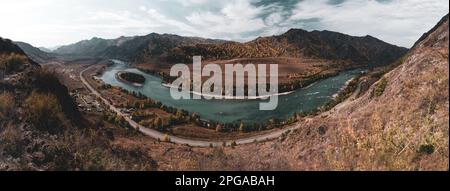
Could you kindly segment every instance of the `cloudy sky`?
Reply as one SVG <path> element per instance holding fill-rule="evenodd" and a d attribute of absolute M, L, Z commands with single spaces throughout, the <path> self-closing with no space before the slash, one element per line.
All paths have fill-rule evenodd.
<path fill-rule="evenodd" d="M 256 37 L 280 34 L 291 28 L 302 28 L 308 30 L 330 30 L 358 36 L 371 35 L 390 43 L 406 47 L 410 47 L 422 34 L 432 28 L 443 16 L 449 12 L 449 5 L 447 0 L 126 0 L 0 0 L 0 36 L 6 38 L 30 43 L 36 46 L 44 46 L 49 47 L 66 44 L 93 37 L 112 38 L 123 36 L 143 35 L 154 32 L 242 41 L 250 40 Z"/>

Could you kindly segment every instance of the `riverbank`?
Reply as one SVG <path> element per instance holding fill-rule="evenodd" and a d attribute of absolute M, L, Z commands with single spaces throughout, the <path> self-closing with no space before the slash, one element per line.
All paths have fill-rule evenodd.
<path fill-rule="evenodd" d="M 127 65 L 119 64 L 108 67 L 98 66 L 96 70 L 89 72 L 88 76 L 103 71 L 99 78 L 103 83 L 108 84 L 111 88 L 98 89 L 105 98 L 111 101 L 112 104 L 119 108 L 124 112 L 130 112 L 129 115 L 135 117 L 134 112 L 138 112 L 150 117 L 142 121 L 146 124 L 150 123 L 150 126 L 143 125 L 148 128 L 154 128 L 164 134 L 181 138 L 187 138 L 204 141 L 212 140 L 219 141 L 234 140 L 257 135 L 261 135 L 269 132 L 288 129 L 297 122 L 305 120 L 317 114 L 308 111 L 327 103 L 333 94 L 325 92 L 332 91 L 341 91 L 342 86 L 345 85 L 355 72 L 344 72 L 340 75 L 332 78 L 317 81 L 304 88 L 292 92 L 280 93 L 285 95 L 279 99 L 280 105 L 275 111 L 260 111 L 252 106 L 261 102 L 248 100 L 226 102 L 218 100 L 191 100 L 187 101 L 179 100 L 172 100 L 170 95 L 165 95 L 169 92 L 162 81 L 157 75 L 153 76 L 137 69 L 131 68 Z M 116 79 L 115 74 L 121 71 L 126 71 L 140 74 L 145 76 L 148 82 L 141 89 L 120 81 Z M 169 125 L 174 119 L 178 119 L 177 115 L 178 111 L 182 112 L 185 120 L 189 122 L 181 124 L 175 121 L 175 125 Z M 149 108 L 141 101 L 150 100 L 156 101 L 163 104 Z M 89 82 L 99 87 L 102 85 L 88 77 Z M 164 127 L 162 131 L 158 126 L 160 120 Z M 258 120 L 252 120 L 254 115 Z M 303 113 L 301 109 L 308 109 Z M 314 106 L 314 104 L 319 104 L 319 106 Z M 251 120 L 246 121 L 241 119 Z M 229 120 L 229 122 L 223 120 Z"/>
<path fill-rule="evenodd" d="M 238 99 L 230 97 L 225 97 L 229 99 L 235 99 L 236 101 L 223 102 L 224 100 L 209 99 L 193 100 L 173 100 L 168 89 L 171 85 L 166 83 L 157 75 L 152 75 L 138 69 L 125 65 L 118 64 L 107 69 L 101 79 L 107 84 L 114 86 L 120 87 L 134 94 L 147 97 L 160 102 L 169 107 L 183 110 L 190 113 L 199 115 L 203 121 L 218 124 L 234 124 L 229 126 L 239 130 L 239 124 L 243 123 L 247 126 L 251 126 L 251 129 L 260 129 L 252 126 L 274 126 L 279 127 L 299 114 L 307 114 L 313 111 L 332 100 L 332 96 L 336 93 L 340 91 L 347 81 L 356 75 L 355 72 L 350 71 L 342 72 L 335 76 L 317 81 L 311 84 L 306 88 L 298 89 L 294 91 L 283 92 L 279 93 L 278 106 L 275 110 L 269 111 L 263 111 L 259 110 L 260 103 L 268 96 L 250 97 L 254 99 L 242 99 L 247 97 L 239 97 Z M 112 76 L 119 71 L 126 71 L 136 73 L 145 76 L 148 81 L 143 88 L 137 88 L 128 84 L 119 81 Z M 198 95 L 200 92 L 190 92 Z M 216 95 L 205 95 L 213 97 Z"/>
<path fill-rule="evenodd" d="M 229 100 L 242 100 L 249 99 L 247 100 L 266 99 L 275 96 L 282 96 L 291 94 L 295 92 L 295 91 L 284 92 L 280 93 L 273 94 L 261 96 L 230 96 L 224 95 L 218 96 L 220 95 L 207 94 L 199 92 L 193 91 L 192 90 L 188 92 L 195 95 L 197 95 L 202 96 L 206 98 L 222 99 Z M 163 83 L 162 86 L 169 88 L 178 88 L 168 83 Z"/>
<path fill-rule="evenodd" d="M 259 131 L 240 132 L 236 130 L 230 131 L 226 131 L 224 125 L 222 130 L 212 127 L 207 127 L 199 126 L 194 122 L 183 124 L 175 125 L 163 131 L 145 126 L 132 119 L 133 113 L 127 113 L 126 104 L 129 103 L 133 104 L 150 99 L 139 98 L 116 87 L 112 87 L 107 89 L 96 89 L 93 87 L 100 87 L 99 81 L 93 80 L 92 76 L 99 71 L 102 70 L 101 67 L 90 66 L 81 70 L 79 75 L 82 82 L 87 88 L 105 104 L 105 108 L 109 108 L 110 114 L 104 114 L 103 117 L 112 117 L 113 121 L 112 123 L 115 124 L 114 120 L 119 119 L 123 120 L 134 128 L 138 129 L 144 134 L 163 142 L 165 141 L 174 143 L 200 147 L 219 147 L 225 145 L 229 146 L 234 145 L 246 144 L 256 142 L 262 142 L 277 138 L 289 131 L 294 127 L 288 126 L 282 129 L 276 128 L 266 129 Z M 166 123 L 168 119 L 175 117 L 177 115 L 161 109 L 168 107 L 161 105 L 160 107 L 139 109 L 141 108 L 136 107 L 135 111 L 150 111 L 158 118 L 163 118 L 163 123 Z M 188 115 L 184 117 L 190 118 Z M 120 99 L 123 101 L 118 101 Z"/>
<path fill-rule="evenodd" d="M 225 66 L 231 64 L 241 64 L 245 65 L 254 63 L 259 64 L 274 64 L 278 65 L 278 78 L 279 92 L 287 92 L 299 90 L 312 84 L 317 81 L 339 75 L 339 73 L 356 69 L 361 66 L 351 64 L 337 60 L 306 59 L 302 58 L 276 57 L 278 58 L 245 58 L 225 60 L 209 61 L 202 61 L 202 66 L 205 67 L 210 64 L 218 65 L 225 72 Z M 166 63 L 162 64 L 156 61 L 152 62 L 131 64 L 131 67 L 139 69 L 139 70 L 152 75 L 156 75 L 162 78 L 164 82 L 170 84 L 178 77 L 170 77 L 170 70 L 174 63 Z M 210 78 L 204 75 L 201 80 L 204 82 Z M 187 64 L 192 74 L 193 72 L 192 64 Z M 225 74 L 222 74 L 223 79 Z"/>

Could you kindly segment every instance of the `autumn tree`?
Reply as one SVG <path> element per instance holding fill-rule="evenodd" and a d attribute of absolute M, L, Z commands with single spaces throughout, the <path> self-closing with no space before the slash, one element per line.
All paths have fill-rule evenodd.
<path fill-rule="evenodd" d="M 239 127 L 239 131 L 242 132 L 246 132 L 247 131 L 246 127 L 244 123 L 241 123 Z"/>
<path fill-rule="evenodd" d="M 153 126 L 159 129 L 162 129 L 163 127 L 163 122 L 161 118 L 159 117 L 157 117 L 154 121 L 153 125 L 155 125 Z"/>

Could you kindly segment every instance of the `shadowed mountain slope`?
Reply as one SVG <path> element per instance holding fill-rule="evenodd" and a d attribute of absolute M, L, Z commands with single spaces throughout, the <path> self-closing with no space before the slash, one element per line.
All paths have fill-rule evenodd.
<path fill-rule="evenodd" d="M 32 60 L 40 64 L 44 63 L 49 60 L 53 58 L 54 58 L 55 55 L 51 54 L 52 53 L 45 52 L 40 49 L 33 46 L 27 43 L 21 42 L 14 42 L 14 44 L 18 45 Z"/>

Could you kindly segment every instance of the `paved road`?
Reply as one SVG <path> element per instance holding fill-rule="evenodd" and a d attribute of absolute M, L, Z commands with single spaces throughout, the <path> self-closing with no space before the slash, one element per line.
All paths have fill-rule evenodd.
<path fill-rule="evenodd" d="M 246 144 L 265 141 L 278 138 L 282 136 L 286 132 L 299 128 L 297 124 L 294 126 L 285 128 L 281 130 L 273 131 L 266 134 L 245 138 L 235 140 L 221 141 L 205 141 L 183 138 L 178 137 L 169 135 L 170 141 L 177 144 L 187 145 L 199 147 L 210 147 L 211 145 L 215 147 L 222 146 L 223 142 L 226 142 L 227 145 L 231 145 L 234 141 L 238 145 Z M 166 134 L 140 125 L 129 117 L 125 115 L 117 108 L 113 105 L 106 99 L 102 97 L 100 93 L 87 82 L 87 81 L 82 74 L 96 65 L 92 65 L 80 72 L 79 77 L 82 82 L 89 90 L 93 94 L 97 97 L 114 112 L 118 115 L 123 117 L 133 128 L 137 129 L 144 134 L 153 138 L 163 140 L 166 136 Z"/>

